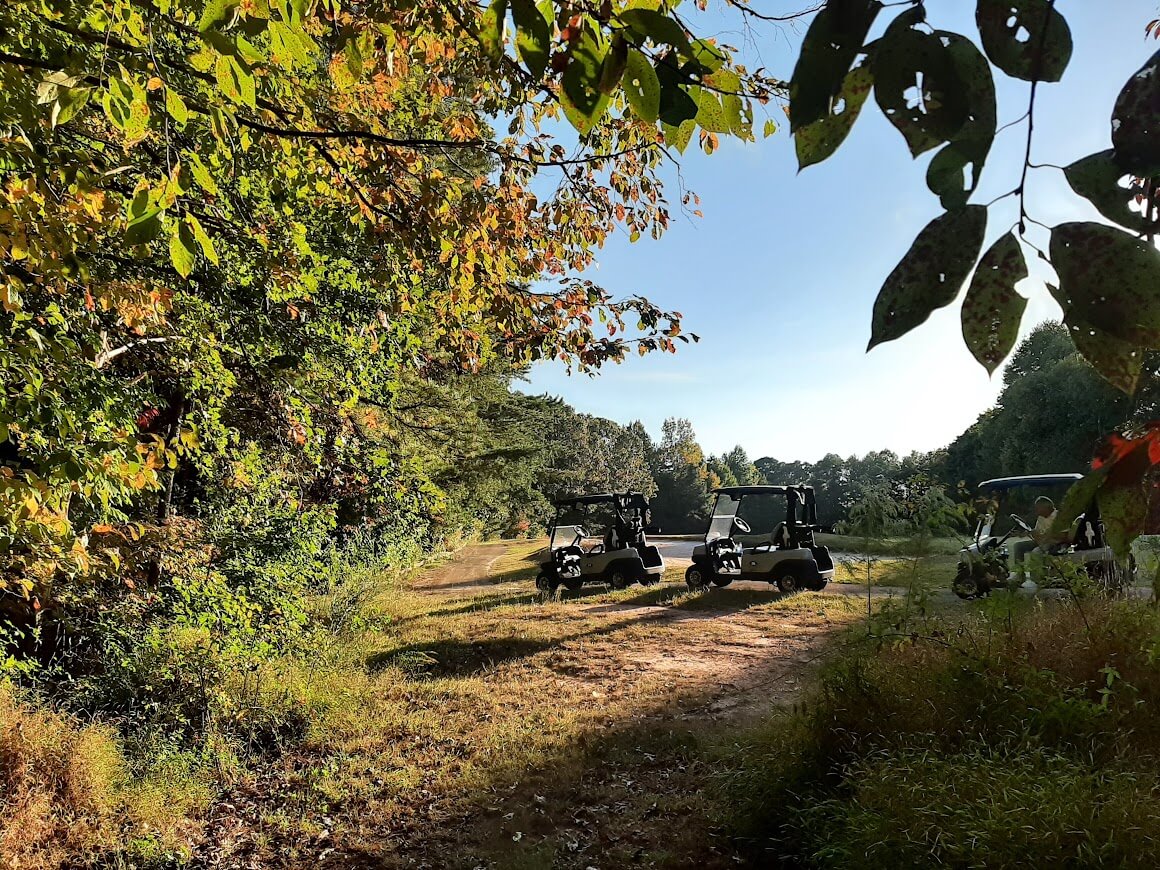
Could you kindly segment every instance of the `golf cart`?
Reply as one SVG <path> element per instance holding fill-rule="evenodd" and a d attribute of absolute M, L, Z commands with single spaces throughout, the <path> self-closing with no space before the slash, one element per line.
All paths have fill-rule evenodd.
<path fill-rule="evenodd" d="M 790 593 L 804 589 L 821 590 L 834 575 L 834 563 L 826 547 L 814 544 L 814 531 L 819 530 L 813 486 L 729 486 L 714 490 L 716 498 L 704 544 L 694 547 L 692 566 L 686 571 L 686 583 L 691 590 L 702 590 L 712 584 L 722 588 L 735 580 L 762 580 L 775 583 L 781 592 Z M 784 513 L 779 509 L 784 498 Z"/>
<path fill-rule="evenodd" d="M 1018 576 L 1011 573 L 1009 541 L 1030 539 L 1034 527 L 1025 519 L 1032 514 L 1036 498 L 1049 497 L 1058 509 L 1071 485 L 1082 479 L 1082 474 L 1071 473 L 1000 478 L 981 482 L 978 488 L 979 500 L 984 505 L 971 543 L 961 550 L 955 579 L 952 588 L 959 597 L 968 599 L 987 595 L 995 586 L 1008 587 L 1018 582 Z M 1051 556 L 1084 566 L 1089 576 L 1108 587 L 1118 587 L 1131 580 L 1134 572 L 1134 559 L 1129 555 L 1124 566 L 1119 565 L 1111 548 L 1107 546 L 1098 503 L 1094 500 L 1075 521 L 1062 541 L 1033 550 L 1043 556 Z M 1033 553 L 1027 553 L 1028 567 Z"/>
<path fill-rule="evenodd" d="M 547 560 L 542 563 L 536 582 L 537 589 L 553 593 L 562 585 L 575 592 L 586 583 L 606 583 L 616 589 L 622 589 L 636 581 L 646 586 L 658 583 L 664 571 L 664 561 L 658 549 L 648 544 L 643 528 L 651 523 L 651 512 L 644 496 L 637 492 L 575 496 L 558 500 L 554 504 L 556 511 L 551 527 Z"/>

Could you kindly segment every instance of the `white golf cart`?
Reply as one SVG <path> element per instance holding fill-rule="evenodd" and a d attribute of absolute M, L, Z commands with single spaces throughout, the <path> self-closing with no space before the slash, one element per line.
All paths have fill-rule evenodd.
<path fill-rule="evenodd" d="M 814 532 L 818 529 L 814 489 L 809 486 L 783 486 L 755 485 L 714 489 L 716 499 L 704 543 L 693 550 L 693 565 L 686 571 L 686 583 L 691 590 L 702 590 L 712 584 L 722 588 L 735 580 L 761 580 L 776 584 L 782 593 L 822 589 L 834 575 L 834 564 L 827 547 L 815 545 Z"/>
<path fill-rule="evenodd" d="M 548 555 L 536 579 L 537 589 L 554 594 L 560 585 L 572 591 L 578 590 L 586 583 L 606 583 L 616 589 L 623 589 L 635 582 L 648 586 L 657 583 L 664 573 L 664 561 L 658 549 L 648 544 L 643 528 L 651 523 L 651 513 L 646 499 L 640 492 L 593 494 L 560 499 L 553 503 L 557 511 L 551 525 Z"/>
<path fill-rule="evenodd" d="M 1019 572 L 1012 572 L 1008 542 L 1031 539 L 1033 528 L 1027 518 L 1032 516 L 1036 499 L 1043 496 L 1051 499 L 1058 509 L 1071 486 L 1083 478 L 1079 473 L 1063 474 L 1033 475 L 988 480 L 979 484 L 978 493 L 982 508 L 972 542 L 961 550 L 955 579 L 951 587 L 960 598 L 969 599 L 987 595 L 996 587 L 1012 587 L 1020 582 Z M 1135 561 L 1131 554 L 1120 561 L 1106 542 L 1098 503 L 1094 500 L 1074 522 L 1065 539 L 1057 543 L 1038 547 L 1026 557 L 1027 567 L 1047 556 L 1083 565 L 1089 576 L 1106 587 L 1118 589 L 1134 580 Z"/>

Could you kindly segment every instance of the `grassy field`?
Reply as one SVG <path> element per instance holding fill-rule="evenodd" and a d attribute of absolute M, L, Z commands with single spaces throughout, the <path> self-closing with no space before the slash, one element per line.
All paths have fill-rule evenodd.
<path fill-rule="evenodd" d="M 729 716 L 749 716 L 794 699 L 827 636 L 865 613 L 863 604 L 843 596 L 803 595 L 784 599 L 767 590 L 721 590 L 703 596 L 686 592 L 681 569 L 672 569 L 659 586 L 611 592 L 599 585 L 549 601 L 531 587 L 539 541 L 495 549 L 482 584 L 439 583 L 356 590 L 316 602 L 322 612 L 346 614 L 310 661 L 286 660 L 255 677 L 263 687 L 256 741 L 267 743 L 268 760 L 238 780 L 208 814 L 202 848 L 221 861 L 306 865 L 324 851 L 343 866 L 416 864 L 437 867 L 687 866 L 691 854 L 706 866 L 733 866 L 734 849 L 708 831 L 716 815 L 701 787 L 713 726 Z"/>

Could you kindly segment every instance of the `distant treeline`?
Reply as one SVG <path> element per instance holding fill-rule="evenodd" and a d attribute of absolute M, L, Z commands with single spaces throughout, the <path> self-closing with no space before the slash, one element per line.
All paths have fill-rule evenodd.
<path fill-rule="evenodd" d="M 902 501 L 936 485 L 952 497 L 965 497 L 983 479 L 1024 474 L 1087 471 L 1103 434 L 1130 421 L 1151 419 L 1157 415 L 1156 365 L 1147 365 L 1140 392 L 1131 399 L 1105 382 L 1077 352 L 1065 326 L 1047 321 L 1036 328 L 1015 351 L 1003 373 L 1003 388 L 995 406 L 982 413 L 976 422 L 945 448 L 925 453 L 915 452 L 902 457 L 889 450 L 871 452 L 862 457 L 829 454 L 813 463 L 764 457 L 751 461 L 740 446 L 720 456 L 704 456 L 687 419 L 666 420 L 660 444 L 650 449 L 650 465 L 657 488 L 654 517 L 663 532 L 699 532 L 704 526 L 710 505 L 704 493 L 715 486 L 758 483 L 778 484 L 804 482 L 815 486 L 820 522 L 833 526 L 849 519 L 850 511 L 867 487 L 888 487 Z"/>

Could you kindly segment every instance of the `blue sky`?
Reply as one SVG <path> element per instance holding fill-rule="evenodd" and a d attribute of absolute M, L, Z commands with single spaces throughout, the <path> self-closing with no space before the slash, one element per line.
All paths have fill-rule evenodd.
<path fill-rule="evenodd" d="M 901 454 L 944 446 L 994 402 L 1001 376 L 989 377 L 962 344 L 957 303 L 938 312 L 914 333 L 865 354 L 876 291 L 922 227 L 941 212 L 938 201 L 924 186 L 928 154 L 912 162 L 901 137 L 869 101 L 844 147 L 828 161 L 797 174 L 793 146 L 780 108 L 769 106 L 781 129 L 771 138 L 748 144 L 723 138 L 721 150 L 709 158 L 690 146 L 681 165 L 685 186 L 701 195 L 704 219 L 680 217 L 675 179 L 668 192 L 676 218 L 665 237 L 630 244 L 625 233 L 608 242 L 591 277 L 618 295 L 644 294 L 662 307 L 682 311 L 687 330 L 701 335 L 700 345 L 683 346 L 676 356 L 655 354 L 606 368 L 597 378 L 569 374 L 556 362 L 536 366 L 522 391 L 560 395 L 579 410 L 626 423 L 639 418 L 655 436 L 667 416 L 688 417 L 707 453 L 719 453 L 740 443 L 750 455 L 813 461 L 832 451 L 847 456 L 887 447 Z M 1062 83 L 1040 86 L 1036 109 L 1033 162 L 1064 164 L 1110 146 L 1110 113 L 1117 91 L 1158 46 L 1143 38 L 1143 25 L 1155 15 L 1158 0 L 1059 0 L 1075 39 L 1075 52 Z M 692 15 L 724 42 L 740 47 L 750 67 L 764 64 L 771 74 L 789 78 L 805 27 L 768 29 L 755 45 L 736 29 L 737 18 Z M 1099 215 L 1073 194 L 1057 169 L 1032 171 L 1027 196 L 1031 215 L 1047 225 Z M 973 202 L 985 203 L 1017 186 L 1027 127 L 1021 124 L 1000 134 Z M 1033 277 L 1018 287 L 1030 299 L 1022 332 L 1060 313 L 1041 282 L 1051 271 L 1033 264 Z M 926 4 L 934 26 L 978 37 L 968 0 L 931 0 Z M 996 73 L 1000 126 L 1025 113 L 1029 86 Z M 1017 201 L 1010 197 L 991 208 L 987 244 L 1011 228 L 1017 217 Z M 755 9 L 779 15 L 809 4 L 803 0 L 751 0 Z M 1032 238 L 1046 249 L 1046 233 Z"/>

